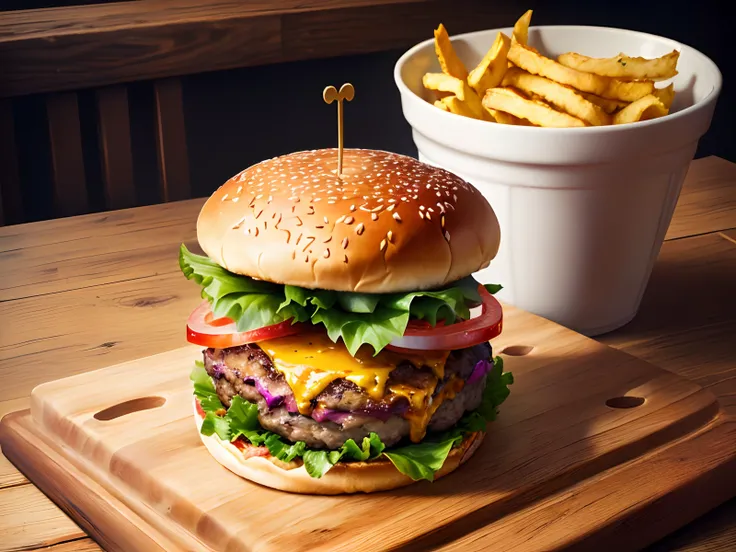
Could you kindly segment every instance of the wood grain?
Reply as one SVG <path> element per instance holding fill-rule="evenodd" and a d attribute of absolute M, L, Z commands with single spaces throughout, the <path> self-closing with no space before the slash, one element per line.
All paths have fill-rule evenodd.
<path fill-rule="evenodd" d="M 2 199 L 2 224 L 14 224 L 24 219 L 24 213 L 21 194 L 17 152 L 15 136 L 15 127 L 11 100 L 0 100 L 0 195 Z"/>
<path fill-rule="evenodd" d="M 97 543 L 96 543 L 90 538 L 81 538 L 54 545 L 44 549 L 50 552 L 101 552 L 102 550 Z"/>
<path fill-rule="evenodd" d="M 0 547 L 4 550 L 26 550 L 50 545 L 74 538 L 85 537 L 84 533 L 67 517 L 59 514 L 58 508 L 45 497 L 36 487 L 29 485 L 25 485 L 0 489 Z"/>
<path fill-rule="evenodd" d="M 133 162 L 131 145 L 129 109 L 127 91 L 123 86 L 102 88 L 96 92 L 97 101 L 99 132 L 103 177 L 107 207 L 111 209 L 118 209 L 135 206 L 135 189 L 133 179 Z"/>
<path fill-rule="evenodd" d="M 692 162 L 671 223 L 665 239 L 672 239 L 736 228 L 736 165 L 716 156 Z"/>
<path fill-rule="evenodd" d="M 0 388 L 0 414 L 29 407 L 29 391 L 37 383 L 178 347 L 182 343 L 181 324 L 197 294 L 196 286 L 177 276 L 176 257 L 153 260 L 155 254 L 143 255 L 152 262 L 135 264 L 136 253 L 151 247 L 168 248 L 174 254 L 179 242 L 193 239 L 194 224 L 202 199 L 176 203 L 0 228 L 0 271 L 10 276 L 0 280 L 0 319 L 7 320 L 9 309 L 18 299 L 25 299 L 24 309 L 17 310 L 14 338 L 6 340 L 7 325 L 0 329 L 0 373 L 5 374 L 18 359 L 29 356 L 46 367 L 40 374 L 18 369 L 12 379 L 21 381 L 12 391 Z M 699 239 L 686 237 L 665 243 L 637 319 L 627 327 L 601 338 L 611 345 L 633 353 L 674 372 L 687 373 L 703 384 L 716 383 L 711 389 L 725 402 L 736 393 L 726 382 L 736 382 L 735 374 L 724 367 L 724 343 L 730 342 L 734 332 L 727 319 L 729 302 L 734 290 L 722 273 L 733 270 L 729 247 L 736 248 L 733 216 L 727 215 L 714 227 L 710 216 L 713 206 L 726 203 L 733 187 L 716 184 L 732 182 L 733 165 L 716 158 L 694 160 L 680 200 L 693 200 L 687 222 L 681 225 L 678 217 L 689 214 L 678 207 L 671 225 L 690 237 L 714 229 L 722 231 Z M 651 548 L 651 552 L 667 550 L 736 550 L 735 501 L 731 502 Z M 105 270 L 94 270 L 96 259 L 110 253 L 116 260 Z M 684 305 L 695 339 L 678 321 L 679 308 Z M 0 481 L 23 481 L 23 477 L 0 466 Z M 162 303 L 151 301 L 165 289 L 178 297 Z M 57 297 L 50 317 L 43 307 L 51 297 Z M 642 324 L 643 336 L 627 331 L 635 324 Z M 66 517 L 56 508 L 55 517 L 62 526 Z M 34 340 L 41 320 L 43 341 Z M 123 303 L 131 298 L 145 306 L 135 307 Z M 53 316 L 66 312 L 54 328 Z M 170 276 L 150 280 L 163 270 Z M 657 331 L 657 323 L 675 331 Z M 7 504 L 0 492 L 0 508 Z M 136 249 L 136 236 L 140 237 L 140 249 Z M 699 346 L 701 340 L 714 350 Z M 697 216 L 697 204 L 705 204 Z M 687 300 L 694 292 L 697 301 Z M 678 273 L 684 272 L 692 283 Z M 711 370 L 712 360 L 719 364 Z M 22 381 L 32 375 L 26 386 Z M 32 531 L 27 536 L 34 543 Z"/>
<path fill-rule="evenodd" d="M 0 489 L 27 484 L 28 480 L 10 463 L 4 455 L 0 455 Z"/>
<path fill-rule="evenodd" d="M 85 171 L 77 94 L 73 92 L 49 94 L 46 99 L 51 155 L 53 172 L 54 204 L 55 212 L 62 216 L 76 215 L 88 212 L 89 204 L 87 195 Z"/>
<path fill-rule="evenodd" d="M 279 2 L 277 7 L 266 1 L 211 0 L 207 2 L 188 0 L 171 0 L 167 2 L 122 2 L 110 4 L 12 12 L 0 16 L 0 97 L 48 91 L 68 90 L 294 60 L 378 51 L 411 44 L 430 35 L 440 18 L 454 34 L 512 22 L 515 13 L 481 0 L 308 0 L 287 0 Z"/>
<path fill-rule="evenodd" d="M 191 196 L 189 166 L 187 154 L 186 133 L 184 119 L 184 109 L 181 80 L 172 78 L 157 80 L 154 84 L 154 88 L 156 111 L 156 134 L 161 197 L 166 201 L 175 201 L 187 199 Z"/>
<path fill-rule="evenodd" d="M 281 493 L 240 480 L 216 464 L 201 444 L 192 423 L 189 365 L 201 348 L 192 346 L 46 384 L 33 390 L 31 415 L 13 415 L 4 419 L 0 433 L 3 452 L 98 538 L 124 549 L 139 549 L 148 542 L 129 540 L 135 532 L 126 520 L 140 515 L 141 531 L 151 536 L 150 546 L 162 544 L 161 538 L 180 539 L 191 550 L 200 541 L 214 550 L 345 550 L 424 549 L 431 544 L 455 541 L 469 532 L 492 529 L 482 543 L 506 551 L 514 540 L 503 537 L 504 532 L 534 539 L 525 550 L 547 550 L 586 539 L 591 543 L 642 546 L 735 494 L 736 483 L 726 476 L 736 467 L 736 425 L 719 413 L 714 397 L 694 384 L 523 311 L 506 307 L 506 332 L 494 342 L 497 352 L 518 344 L 534 347 L 529 355 L 506 357 L 506 366 L 516 374 L 512 394 L 476 456 L 456 473 L 433 484 L 418 484 L 395 492 L 356 497 L 307 497 Z M 165 397 L 163 406 L 100 422 L 94 414 L 144 395 Z M 645 397 L 645 404 L 635 409 L 609 409 L 605 400 L 626 394 Z M 654 523 L 647 510 L 656 506 L 680 511 L 665 523 Z M 636 536 L 609 531 L 609 524 L 636 524 Z M 529 523 L 530 516 L 548 527 L 541 532 Z M 280 516 L 273 517 L 272 501 L 279 500 Z M 686 488 L 701 490 L 699 501 Z M 651 473 L 669 473 L 668 477 L 652 478 Z M 560 523 L 561 510 L 572 512 Z M 598 508 L 596 516 L 581 507 Z M 197 477 L 204 468 L 209 477 Z M 205 520 L 217 519 L 216 528 Z"/>
<path fill-rule="evenodd" d="M 734 293 L 734 276 L 736 272 L 736 245 L 715 233 L 665 243 L 657 260 L 638 315 L 631 323 L 616 331 L 596 339 L 683 375 L 710 389 L 720 397 L 725 409 L 736 413 L 736 342 L 726 337 L 736 335 L 736 297 Z"/>

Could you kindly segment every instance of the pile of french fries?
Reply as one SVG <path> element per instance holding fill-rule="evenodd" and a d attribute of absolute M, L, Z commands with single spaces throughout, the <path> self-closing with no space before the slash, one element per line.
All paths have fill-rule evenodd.
<path fill-rule="evenodd" d="M 545 56 L 526 43 L 533 10 L 529 10 L 516 21 L 511 38 L 499 31 L 493 44 L 478 65 L 469 72 L 455 51 L 445 28 L 441 23 L 434 33 L 435 49 L 442 72 L 424 74 L 423 86 L 434 94 L 434 105 L 440 109 L 471 118 L 504 124 L 549 127 L 580 127 L 630 123 L 664 116 L 668 114 L 675 95 L 673 83 L 657 89 L 654 83 L 676 76 L 679 51 L 675 50 L 659 58 L 649 59 L 621 54 L 611 58 L 593 58 L 574 52 L 562 54 L 555 60 Z"/>

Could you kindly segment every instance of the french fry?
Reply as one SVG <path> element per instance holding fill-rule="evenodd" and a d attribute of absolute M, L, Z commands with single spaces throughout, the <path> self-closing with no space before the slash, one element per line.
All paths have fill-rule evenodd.
<path fill-rule="evenodd" d="M 435 47 L 435 51 L 442 70 L 446 74 L 462 80 L 467 79 L 468 75 L 467 69 L 457 55 L 453 47 L 448 34 L 443 24 L 440 23 L 439 27 L 434 31 Z"/>
<path fill-rule="evenodd" d="M 588 92 L 602 97 L 631 102 L 653 92 L 654 86 L 652 81 L 623 81 L 616 79 L 583 72 L 566 67 L 555 61 L 542 55 L 534 48 L 521 44 L 512 37 L 508 58 L 514 64 L 530 73 L 542 76 L 562 84 L 566 84 L 584 92 Z"/>
<path fill-rule="evenodd" d="M 513 125 L 520 126 L 534 126 L 528 121 L 515 116 L 505 112 L 493 109 L 487 111 L 491 112 L 490 113 L 498 123 L 503 124 Z"/>
<path fill-rule="evenodd" d="M 613 116 L 613 124 L 623 124 L 660 117 L 668 114 L 668 110 L 660 99 L 652 94 L 649 94 L 631 103 Z"/>
<path fill-rule="evenodd" d="M 454 95 L 457 99 L 465 104 L 474 116 L 474 118 L 483 119 L 489 118 L 489 114 L 486 113 L 482 106 L 480 98 L 473 89 L 469 87 L 465 81 L 450 76 L 443 73 L 428 73 L 423 76 L 423 83 L 425 88 L 441 92 L 448 92 Z"/>
<path fill-rule="evenodd" d="M 426 73 L 422 80 L 424 87 L 430 90 L 452 94 L 458 97 L 461 101 L 465 101 L 465 94 L 467 87 L 466 83 L 461 79 L 442 73 Z"/>
<path fill-rule="evenodd" d="M 653 95 L 657 97 L 669 111 L 675 96 L 674 84 L 670 83 L 667 87 L 661 88 L 657 88 L 653 91 Z"/>
<path fill-rule="evenodd" d="M 585 92 L 580 92 L 581 95 L 587 100 L 602 108 L 607 114 L 612 114 L 629 104 L 627 102 L 605 98 Z"/>
<path fill-rule="evenodd" d="M 541 98 L 558 109 L 563 111 L 594 126 L 598 126 L 611 124 L 611 117 L 603 109 L 584 98 L 573 89 L 546 78 L 528 73 L 518 68 L 514 67 L 508 70 L 503 81 L 503 86 L 514 87 L 528 94 L 533 94 Z"/>
<path fill-rule="evenodd" d="M 527 10 L 516 22 L 513 29 L 513 35 L 520 44 L 526 45 L 528 41 L 528 31 L 533 11 L 534 10 Z"/>
<path fill-rule="evenodd" d="M 470 108 L 466 103 L 460 100 L 455 96 L 450 96 L 442 99 L 441 101 L 450 112 L 467 117 L 472 118 L 480 118 Z"/>
<path fill-rule="evenodd" d="M 507 56 L 510 46 L 510 38 L 503 33 L 499 32 L 492 46 L 481 61 L 469 74 L 467 81 L 470 86 L 474 89 L 479 96 L 483 95 L 487 89 L 498 86 L 501 82 L 507 68 Z"/>
<path fill-rule="evenodd" d="M 594 58 L 572 52 L 562 54 L 556 59 L 559 63 L 567 67 L 581 71 L 608 77 L 614 77 L 624 79 L 664 79 L 674 77 L 677 73 L 676 67 L 680 53 L 677 49 L 661 57 L 650 59 L 639 57 L 629 57 L 622 53 L 614 57 L 608 58 Z"/>
<path fill-rule="evenodd" d="M 669 114 L 675 95 L 673 84 L 656 89 L 655 83 L 676 76 L 680 53 L 676 50 L 656 58 L 631 57 L 623 53 L 609 58 L 596 58 L 569 51 L 553 60 L 527 44 L 533 10 L 527 10 L 515 23 L 510 37 L 500 31 L 480 62 L 469 72 L 457 54 L 443 23 L 434 32 L 434 47 L 442 72 L 424 74 L 423 85 L 429 91 L 424 98 L 439 109 L 467 117 L 510 125 L 563 127 L 600 126 L 639 121 Z"/>
<path fill-rule="evenodd" d="M 560 112 L 542 102 L 528 99 L 512 88 L 492 88 L 487 91 L 482 101 L 483 105 L 486 109 L 492 109 L 505 112 L 527 120 L 533 124 L 546 127 L 582 127 L 586 125 L 583 121 L 568 114 Z"/>

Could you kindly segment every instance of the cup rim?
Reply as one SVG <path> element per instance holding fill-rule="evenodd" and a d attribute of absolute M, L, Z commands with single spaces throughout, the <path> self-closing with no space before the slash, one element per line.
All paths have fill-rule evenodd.
<path fill-rule="evenodd" d="M 625 132 L 632 128 L 640 128 L 673 123 L 695 112 L 699 111 L 717 100 L 722 87 L 722 74 L 717 65 L 706 55 L 691 46 L 673 39 L 650 33 L 614 27 L 587 25 L 540 25 L 529 27 L 529 31 L 549 29 L 574 31 L 584 29 L 635 35 L 670 43 L 675 48 L 681 51 L 687 49 L 692 54 L 700 57 L 713 72 L 713 88 L 704 98 L 681 110 L 666 116 L 647 120 L 615 125 L 575 127 L 539 127 L 508 125 L 492 125 L 496 127 L 502 127 L 504 131 L 522 134 L 536 133 L 541 129 L 549 135 L 557 134 L 564 135 L 581 135 L 585 133 L 612 133 Z M 403 98 L 411 98 L 407 101 L 419 102 L 425 106 L 419 109 L 431 109 L 434 116 L 453 117 L 452 121 L 457 121 L 458 115 L 440 110 L 413 92 L 403 80 L 401 73 L 404 66 L 416 53 L 434 42 L 434 38 L 429 38 L 411 47 L 399 57 L 394 66 L 394 82 Z M 510 32 L 514 27 L 499 27 L 458 34 L 451 37 L 451 41 L 497 32 Z M 465 124 L 478 129 L 489 129 L 489 122 L 465 117 L 460 117 L 464 122 L 458 124 Z"/>

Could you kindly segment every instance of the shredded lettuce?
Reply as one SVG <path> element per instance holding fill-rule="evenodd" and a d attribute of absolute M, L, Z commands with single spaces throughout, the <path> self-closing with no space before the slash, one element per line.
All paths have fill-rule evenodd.
<path fill-rule="evenodd" d="M 244 400 L 239 396 L 234 396 L 230 406 L 227 410 L 219 399 L 211 379 L 201 365 L 196 365 L 190 377 L 194 385 L 194 393 L 206 414 L 200 431 L 206 435 L 217 434 L 222 440 L 233 441 L 242 436 L 255 446 L 265 445 L 272 456 L 287 463 L 300 457 L 310 477 L 320 478 L 339 461 L 351 461 L 362 462 L 376 459 L 382 455 L 392 462 L 399 471 L 415 480 L 433 480 L 436 472 L 441 468 L 453 447 L 459 445 L 465 435 L 472 432 L 484 430 L 488 422 L 496 418 L 498 406 L 509 396 L 509 387 L 513 382 L 513 374 L 503 371 L 503 360 L 495 356 L 492 369 L 488 374 L 481 404 L 476 410 L 465 414 L 453 429 L 437 435 L 430 435 L 420 443 L 387 449 L 377 434 L 373 433 L 363 439 L 360 445 L 350 438 L 340 449 L 330 451 L 310 449 L 303 440 L 292 444 L 284 441 L 282 437 L 261 427 L 258 421 L 258 409 L 256 405 Z"/>
<path fill-rule="evenodd" d="M 330 338 L 336 343 L 340 337 L 353 356 L 364 343 L 372 346 L 376 355 L 394 339 L 403 335 L 410 319 L 426 320 L 433 326 L 441 319 L 448 325 L 459 318 L 468 319 L 470 306 L 479 303 L 478 282 L 469 276 L 442 290 L 386 294 L 371 294 L 308 289 L 295 286 L 274 284 L 231 273 L 204 256 L 193 254 L 182 243 L 179 258 L 180 267 L 185 276 L 202 286 L 202 297 L 208 300 L 215 317 L 227 317 L 235 321 L 238 331 L 248 331 L 289 320 L 293 323 L 309 321 L 314 324 L 323 324 Z M 502 288 L 497 285 L 485 285 L 492 294 Z"/>

